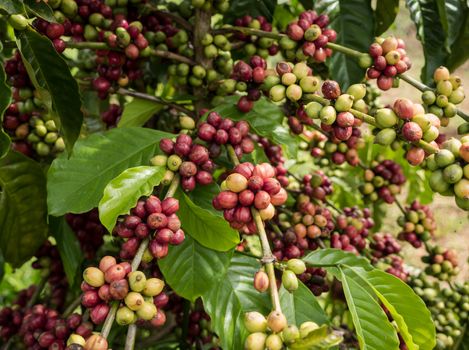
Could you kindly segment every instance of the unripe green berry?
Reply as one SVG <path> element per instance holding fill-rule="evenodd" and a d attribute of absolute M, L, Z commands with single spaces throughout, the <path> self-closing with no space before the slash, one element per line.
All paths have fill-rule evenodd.
<path fill-rule="evenodd" d="M 449 186 L 449 184 L 444 180 L 443 175 L 443 171 L 441 170 L 437 170 L 433 171 L 429 179 L 429 185 L 431 189 L 435 192 L 442 193 L 448 190 Z"/>
<path fill-rule="evenodd" d="M 302 95 L 302 90 L 300 86 L 296 84 L 291 84 L 293 85 L 288 86 L 286 90 L 286 97 L 292 101 L 297 101 L 301 99 Z"/>
<path fill-rule="evenodd" d="M 334 107 L 330 106 L 326 106 L 321 109 L 319 116 L 321 120 L 321 122 L 327 125 L 331 125 L 335 122 L 336 118 L 336 111 Z"/>
<path fill-rule="evenodd" d="M 178 155 L 174 154 L 168 157 L 167 165 L 169 170 L 173 171 L 177 171 L 182 163 L 182 160 Z"/>
<path fill-rule="evenodd" d="M 455 163 L 448 166 L 443 170 L 443 177 L 446 182 L 452 184 L 454 184 L 458 182 L 462 179 L 463 175 L 463 170 L 460 165 Z"/>
<path fill-rule="evenodd" d="M 282 331 L 282 336 L 284 340 L 287 344 L 290 344 L 294 342 L 298 339 L 300 338 L 300 332 L 297 326 L 295 325 L 290 325 Z"/>
<path fill-rule="evenodd" d="M 152 297 L 157 295 L 161 293 L 165 285 L 164 281 L 160 279 L 156 278 L 151 278 L 146 280 L 145 286 L 143 290 L 143 295 Z"/>
<path fill-rule="evenodd" d="M 438 128 L 432 125 L 428 130 L 424 132 L 423 137 L 424 141 L 429 142 L 431 142 L 437 139 L 439 135 L 439 131 Z"/>
<path fill-rule="evenodd" d="M 359 68 L 366 69 L 372 66 L 373 62 L 373 61 L 370 55 L 368 54 L 363 54 L 359 56 L 358 61 Z"/>
<path fill-rule="evenodd" d="M 387 108 L 383 108 L 378 110 L 375 116 L 377 126 L 383 129 L 386 128 L 390 128 L 392 127 L 398 123 L 399 119 L 392 109 Z"/>
<path fill-rule="evenodd" d="M 153 301 L 149 302 L 145 302 L 141 308 L 136 312 L 138 318 L 143 320 L 148 321 L 152 319 L 156 316 L 157 312 L 157 309 L 153 302 Z"/>
<path fill-rule="evenodd" d="M 128 276 L 129 285 L 132 291 L 137 292 L 142 292 L 146 284 L 146 279 L 145 274 L 141 271 L 132 271 Z"/>
<path fill-rule="evenodd" d="M 446 107 L 444 109 L 444 116 L 448 118 L 452 118 L 452 117 L 456 116 L 457 112 L 457 107 L 452 103 L 448 103 Z"/>
<path fill-rule="evenodd" d="M 265 317 L 261 314 L 259 312 L 251 311 L 253 312 L 249 312 L 245 313 L 244 318 L 244 324 L 249 333 L 261 332 L 265 332 L 267 329 L 267 321 Z"/>
<path fill-rule="evenodd" d="M 310 69 L 305 62 L 300 62 L 294 65 L 292 72 L 296 76 L 298 80 L 300 80 L 305 77 L 308 76 Z"/>
<path fill-rule="evenodd" d="M 116 321 L 119 325 L 123 326 L 131 324 L 135 322 L 135 314 L 132 310 L 125 306 L 121 306 L 117 311 L 116 316 Z"/>
<path fill-rule="evenodd" d="M 269 92 L 270 99 L 274 102 L 278 102 L 282 101 L 285 97 L 286 88 L 282 85 L 276 85 L 272 87 Z"/>
<path fill-rule="evenodd" d="M 298 259 L 290 259 L 287 263 L 287 268 L 293 272 L 297 275 L 304 273 L 306 270 L 306 266 L 304 262 L 302 260 Z"/>
<path fill-rule="evenodd" d="M 98 288 L 102 286 L 105 282 L 104 277 L 104 273 L 99 269 L 95 267 L 89 267 L 83 271 L 83 278 L 86 283 L 93 287 Z"/>
<path fill-rule="evenodd" d="M 354 100 L 359 100 L 364 98 L 366 94 L 366 85 L 364 84 L 354 84 L 350 86 L 347 88 L 346 93 L 353 96 L 354 98 Z"/>
<path fill-rule="evenodd" d="M 465 98 L 465 94 L 464 90 L 460 87 L 454 90 L 453 90 L 449 97 L 449 102 L 454 103 L 452 104 L 457 104 L 461 103 L 464 99 Z"/>
<path fill-rule="evenodd" d="M 250 334 L 249 335 L 246 339 L 244 347 L 245 350 L 264 350 L 265 348 L 265 344 L 267 336 L 266 334 L 258 332 Z"/>
<path fill-rule="evenodd" d="M 396 132 L 394 129 L 390 128 L 385 128 L 378 132 L 375 137 L 374 142 L 381 145 L 386 146 L 388 146 L 392 144 L 395 140 L 397 136 Z"/>
<path fill-rule="evenodd" d="M 336 99 L 335 104 L 335 109 L 339 112 L 344 112 L 349 111 L 352 107 L 354 99 L 355 98 L 351 95 L 347 94 L 342 94 Z"/>
<path fill-rule="evenodd" d="M 417 114 L 419 115 L 415 115 L 412 119 L 412 122 L 414 122 L 418 124 L 424 133 L 425 132 L 432 126 L 431 123 L 430 119 L 425 115 L 423 114 Z"/>
<path fill-rule="evenodd" d="M 307 104 L 305 110 L 306 113 L 310 118 L 315 119 L 319 118 L 319 114 L 323 107 L 320 103 L 314 101 Z"/>
<path fill-rule="evenodd" d="M 447 80 L 442 80 L 444 81 L 439 81 L 437 84 L 437 90 L 438 94 L 447 96 L 448 97 L 450 96 L 453 91 L 452 84 Z"/>
<path fill-rule="evenodd" d="M 218 50 L 216 46 L 212 44 L 209 45 L 204 47 L 204 56 L 209 59 L 212 59 L 218 56 Z"/>
<path fill-rule="evenodd" d="M 297 79 L 296 75 L 292 73 L 284 73 L 281 78 L 282 84 L 287 86 L 291 85 L 295 83 Z"/>
<path fill-rule="evenodd" d="M 20 14 L 14 14 L 8 17 L 8 22 L 14 29 L 18 30 L 22 30 L 26 29 L 28 25 L 28 21 L 27 18 Z"/>
<path fill-rule="evenodd" d="M 281 38 L 279 42 L 280 47 L 284 50 L 291 50 L 296 48 L 297 44 L 297 42 L 293 40 L 286 36 L 285 36 Z"/>
<path fill-rule="evenodd" d="M 425 91 L 424 93 L 423 91 L 421 98 L 422 98 L 422 102 L 427 105 L 431 105 L 435 103 L 436 99 L 436 96 L 434 92 L 432 91 Z"/>
<path fill-rule="evenodd" d="M 279 335 L 275 334 L 270 334 L 266 339 L 265 343 L 265 347 L 269 350 L 282 350 L 283 348 L 283 343 L 282 339 Z"/>
<path fill-rule="evenodd" d="M 80 335 L 74 333 L 69 336 L 69 337 L 66 344 L 67 346 L 71 346 L 73 344 L 79 345 L 83 347 L 85 346 L 86 340 Z"/>
<path fill-rule="evenodd" d="M 307 76 L 300 79 L 300 86 L 304 93 L 312 93 L 317 92 L 320 86 L 320 82 L 318 78 L 313 76 Z"/>
<path fill-rule="evenodd" d="M 135 311 L 136 311 L 143 307 L 144 301 L 143 297 L 140 293 L 134 292 L 129 292 L 125 298 L 124 300 L 125 304 L 130 310 Z"/>

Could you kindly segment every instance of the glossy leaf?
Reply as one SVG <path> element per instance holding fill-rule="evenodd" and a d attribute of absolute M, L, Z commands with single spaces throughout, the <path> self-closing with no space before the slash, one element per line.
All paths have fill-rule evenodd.
<path fill-rule="evenodd" d="M 355 267 L 360 267 L 366 270 L 372 270 L 373 268 L 369 262 L 366 258 L 360 256 L 356 256 L 355 254 L 338 249 L 327 248 L 314 251 L 310 253 L 301 259 L 308 265 L 319 267 L 336 267 L 342 265 L 350 266 Z"/>
<path fill-rule="evenodd" d="M 421 74 L 421 78 L 424 83 L 430 83 L 432 78 L 433 72 L 436 68 L 445 62 L 446 56 L 445 46 L 441 44 L 445 42 L 445 32 L 441 22 L 437 3 L 432 0 L 406 0 L 411 16 L 417 28 L 418 37 L 422 44 L 425 58 L 425 65 L 422 70 Z"/>
<path fill-rule="evenodd" d="M 379 36 L 389 28 L 393 23 L 399 11 L 399 0 L 389 0 L 387 1 L 377 1 L 376 8 L 374 13 L 375 19 L 375 35 Z"/>
<path fill-rule="evenodd" d="M 5 11 L 9 14 L 15 14 L 24 13 L 25 10 L 23 5 L 21 1 L 15 0 L 2 0 L 0 3 L 0 10 L 4 10 Z"/>
<path fill-rule="evenodd" d="M 218 252 L 207 248 L 201 245 L 190 236 L 186 235 L 184 242 L 177 246 L 170 246 L 168 254 L 165 258 L 158 261 L 158 264 L 165 278 L 165 280 L 177 294 L 188 300 L 194 301 L 212 288 L 215 288 L 219 282 L 225 275 L 232 256 L 232 252 Z"/>
<path fill-rule="evenodd" d="M 265 17 L 270 23 L 273 18 L 273 14 L 278 1 L 276 0 L 234 0 L 230 2 L 230 7 L 227 13 L 225 13 L 223 17 L 226 23 L 232 23 L 234 19 L 240 17 L 240 14 L 249 13 L 250 16 L 255 17 L 260 15 Z"/>
<path fill-rule="evenodd" d="M 151 194 L 155 186 L 159 185 L 164 176 L 166 169 L 165 167 L 147 166 L 140 166 L 127 169 L 107 184 L 104 190 L 103 196 L 99 203 L 99 216 L 101 222 L 111 233 L 115 225 L 117 218 L 121 215 L 129 214 L 131 208 L 135 207 L 138 200 L 141 196 L 147 196 Z"/>
<path fill-rule="evenodd" d="M 163 106 L 154 102 L 136 98 L 129 103 L 125 104 L 124 108 L 123 113 L 118 123 L 118 127 L 126 127 L 143 126 L 153 115 L 161 110 Z"/>
<path fill-rule="evenodd" d="M 371 2 L 367 0 L 339 0 L 340 12 L 331 22 L 331 27 L 337 31 L 338 35 L 336 42 L 341 45 L 355 49 L 362 52 L 367 52 L 369 45 L 373 42 L 374 36 L 374 28 L 373 11 L 371 7 Z M 344 90 L 351 84 L 362 81 L 365 75 L 365 70 L 359 67 L 355 59 L 337 52 L 328 60 L 328 65 L 332 75 L 339 83 Z"/>
<path fill-rule="evenodd" d="M 36 162 L 17 152 L 11 151 L 0 162 L 0 248 L 6 261 L 17 267 L 33 256 L 36 251 L 46 238 L 48 233 L 46 195 L 46 180 L 42 169 Z"/>
<path fill-rule="evenodd" d="M 10 138 L 3 129 L 3 120 L 4 114 L 10 103 L 11 99 L 11 91 L 10 87 L 6 83 L 6 75 L 2 64 L 0 70 L 0 159 L 4 157 L 8 152 L 11 142 Z"/>
<path fill-rule="evenodd" d="M 399 328 L 399 332 L 403 338 L 409 350 L 415 349 L 426 350 L 430 350 L 434 348 L 436 344 L 436 333 L 430 312 L 426 307 L 424 302 L 414 292 L 412 288 L 396 277 L 380 270 L 375 270 L 366 272 L 358 269 L 352 269 L 359 278 L 355 280 L 360 284 L 366 283 L 371 287 L 381 302 L 390 313 Z"/>
<path fill-rule="evenodd" d="M 325 325 L 311 332 L 305 337 L 301 339 L 294 342 L 293 344 L 289 345 L 289 349 L 294 350 L 320 350 L 329 349 L 342 342 L 343 338 L 340 335 L 329 332 L 329 328 Z"/>
<path fill-rule="evenodd" d="M 329 323 L 327 316 L 314 295 L 303 283 L 299 282 L 299 288 L 292 293 L 288 292 L 283 286 L 279 289 L 280 301 L 283 312 L 287 318 L 289 324 L 294 324 L 298 326 L 302 323 L 308 321 L 312 321 L 320 325 Z"/>
<path fill-rule="evenodd" d="M 247 113 L 240 112 L 236 106 L 239 96 L 230 96 L 225 98 L 224 103 L 214 108 L 222 117 L 232 119 L 237 121 L 242 120 L 246 120 L 250 124 L 252 131 L 261 136 L 267 137 L 270 140 L 277 144 L 286 146 L 289 154 L 296 155 L 298 144 L 298 140 L 291 136 L 287 128 L 282 125 L 282 122 L 284 118 L 284 113 L 279 106 L 269 101 L 265 98 L 261 98 L 260 100 L 255 102 L 253 109 Z"/>
<path fill-rule="evenodd" d="M 450 70 L 454 70 L 465 62 L 469 56 L 469 4 L 462 4 L 460 1 L 454 0 L 444 1 L 448 26 L 447 45 L 449 45 L 451 52 L 446 61 L 446 64 Z"/>
<path fill-rule="evenodd" d="M 341 268 L 341 280 L 348 307 L 352 317 L 357 337 L 360 345 L 360 349 L 365 350 L 399 350 L 399 342 L 396 331 L 388 320 L 386 315 L 381 307 L 376 300 L 375 296 L 370 294 L 366 289 L 352 278 L 348 277 Z"/>
<path fill-rule="evenodd" d="M 81 276 L 80 268 L 84 258 L 80 245 L 76 235 L 68 225 L 64 217 L 54 217 L 50 216 L 49 219 L 50 229 L 52 234 L 55 239 L 60 254 L 64 269 L 69 285 L 73 285 L 77 280 L 77 276 Z"/>
<path fill-rule="evenodd" d="M 44 1 L 30 0 L 23 0 L 24 3 L 28 10 L 34 14 L 34 15 L 43 19 L 49 22 L 53 22 L 56 23 L 57 21 L 50 6 Z"/>
<path fill-rule="evenodd" d="M 254 275 L 258 270 L 261 264 L 255 259 L 239 254 L 235 254 L 231 260 L 231 264 L 225 277 L 215 286 L 202 296 L 204 306 L 211 319 L 211 324 L 215 333 L 220 337 L 221 344 L 221 348 L 226 349 L 244 349 L 244 340 L 248 333 L 243 324 L 243 318 L 245 313 L 251 311 L 256 311 L 266 315 L 269 311 L 271 306 L 268 293 L 259 293 L 253 286 L 253 279 Z"/>
<path fill-rule="evenodd" d="M 54 160 L 49 170 L 48 177 L 48 197 L 49 215 L 60 216 L 68 212 L 75 213 L 83 213 L 97 207 L 107 184 L 118 175 L 128 168 L 148 164 L 150 159 L 158 152 L 158 143 L 161 138 L 174 136 L 174 135 L 159 131 L 141 128 L 117 128 L 101 134 L 94 134 L 83 140 L 79 140 L 75 146 L 72 156 L 68 160 L 66 155 L 62 155 Z"/>
<path fill-rule="evenodd" d="M 180 218 L 183 230 L 205 247 L 219 251 L 226 251 L 235 247 L 239 242 L 239 233 L 230 227 L 227 221 L 222 217 L 213 213 L 212 211 L 198 206 L 180 189 L 176 193 L 175 197 L 179 199 L 180 208 L 178 212 L 178 217 Z"/>
<path fill-rule="evenodd" d="M 73 146 L 79 135 L 83 121 L 83 114 L 81 110 L 81 98 L 79 93 L 78 84 L 71 74 L 70 70 L 63 58 L 57 52 L 49 39 L 39 34 L 29 27 L 28 29 L 17 32 L 17 44 L 23 58 L 23 62 L 30 78 L 33 84 L 38 90 L 40 97 L 55 118 L 58 125 L 60 125 L 60 131 L 63 136 L 68 151 L 70 154 Z"/>

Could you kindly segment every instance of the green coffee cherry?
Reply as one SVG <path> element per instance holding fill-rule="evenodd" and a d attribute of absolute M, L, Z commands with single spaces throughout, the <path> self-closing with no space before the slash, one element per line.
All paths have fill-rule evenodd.
<path fill-rule="evenodd" d="M 266 334 L 258 332 L 250 334 L 249 335 L 246 339 L 244 347 L 245 350 L 264 350 L 267 336 Z"/>
<path fill-rule="evenodd" d="M 157 312 L 157 309 L 153 302 L 153 301 L 149 302 L 144 302 L 143 306 L 139 309 L 137 310 L 136 314 L 138 318 L 144 320 L 148 321 L 152 319 L 156 316 Z"/>
<path fill-rule="evenodd" d="M 330 106 L 326 106 L 322 108 L 319 114 L 319 116 L 321 120 L 321 122 L 327 125 L 331 125 L 335 122 L 336 118 L 336 111 L 334 107 Z"/>
<path fill-rule="evenodd" d="M 286 73 L 281 76 L 281 80 L 283 85 L 289 86 L 295 83 L 297 79 L 296 75 L 292 73 Z"/>
<path fill-rule="evenodd" d="M 283 348 L 283 343 L 282 339 L 279 335 L 275 334 L 269 334 L 271 335 L 267 336 L 265 343 L 265 347 L 270 350 L 282 350 Z"/>
<path fill-rule="evenodd" d="M 436 96 L 434 92 L 432 91 L 426 91 L 422 94 L 421 99 L 422 97 L 422 102 L 426 105 L 430 105 L 434 104 L 436 100 Z"/>
<path fill-rule="evenodd" d="M 354 100 L 359 100 L 364 98 L 366 94 L 366 85 L 364 84 L 354 84 L 350 86 L 347 88 L 346 93 L 353 96 L 354 98 Z"/>
<path fill-rule="evenodd" d="M 320 112 L 321 111 L 323 107 L 320 103 L 314 101 L 307 104 L 305 110 L 306 113 L 310 118 L 315 119 L 319 118 Z"/>
<path fill-rule="evenodd" d="M 132 291 L 137 292 L 142 292 L 145 287 L 146 282 L 146 278 L 145 274 L 141 271 L 132 271 L 128 276 L 129 285 Z"/>
<path fill-rule="evenodd" d="M 83 347 L 85 346 L 86 342 L 86 341 L 81 335 L 75 334 L 71 334 L 68 339 L 66 344 L 67 346 L 71 346 L 73 344 L 79 345 Z"/>
<path fill-rule="evenodd" d="M 269 92 L 270 99 L 274 102 L 278 102 L 282 101 L 285 97 L 286 88 L 282 85 L 276 85 L 272 87 Z"/>
<path fill-rule="evenodd" d="M 129 292 L 125 298 L 124 300 L 125 304 L 130 310 L 135 311 L 139 310 L 143 307 L 144 301 L 143 297 L 140 293 L 134 292 Z"/>
<path fill-rule="evenodd" d="M 392 144 L 395 140 L 397 136 L 397 134 L 395 130 L 390 128 L 385 128 L 387 129 L 383 129 L 377 133 L 374 139 L 374 142 L 381 145 L 386 146 L 388 146 Z"/>
<path fill-rule="evenodd" d="M 293 85 L 288 86 L 286 90 L 286 97 L 292 101 L 297 101 L 301 99 L 302 95 L 302 90 L 300 86 L 296 84 L 291 84 Z"/>
<path fill-rule="evenodd" d="M 388 108 L 383 108 L 378 110 L 375 117 L 377 126 L 382 129 L 386 128 L 390 128 L 394 126 L 398 123 L 399 120 L 397 116 L 394 112 L 394 111 Z"/>
<path fill-rule="evenodd" d="M 177 171 L 182 163 L 182 160 L 178 155 L 174 154 L 168 157 L 167 165 L 169 170 L 173 171 Z"/>
<path fill-rule="evenodd" d="M 287 269 L 291 270 L 293 272 L 297 275 L 299 275 L 305 272 L 306 270 L 306 266 L 304 262 L 302 260 L 298 259 L 290 259 L 287 263 Z"/>
<path fill-rule="evenodd" d="M 14 29 L 18 30 L 22 30 L 26 29 L 28 25 L 28 22 L 27 18 L 20 14 L 15 14 L 8 17 L 8 22 Z"/>
<path fill-rule="evenodd" d="M 335 104 L 335 109 L 339 112 L 344 112 L 348 111 L 352 108 L 354 100 L 354 96 L 347 94 L 342 94 L 336 99 Z"/>
<path fill-rule="evenodd" d="M 282 275 L 282 286 L 290 292 L 292 292 L 298 289 L 298 279 L 293 271 L 289 270 L 285 270 Z"/>
<path fill-rule="evenodd" d="M 451 82 L 447 80 L 442 80 L 437 83 L 437 85 L 436 89 L 438 94 L 443 95 L 449 97 L 453 91 L 453 88 Z"/>
<path fill-rule="evenodd" d="M 293 68 L 292 73 L 296 76 L 298 80 L 302 80 L 300 79 L 307 77 L 310 70 L 310 69 L 306 63 L 304 62 L 298 62 Z"/>
<path fill-rule="evenodd" d="M 258 312 L 252 311 L 254 312 L 249 312 L 245 313 L 244 318 L 244 324 L 246 328 L 250 333 L 261 332 L 265 332 L 267 329 L 267 321 L 265 317 L 261 314 Z"/>
<path fill-rule="evenodd" d="M 300 79 L 300 86 L 304 93 L 313 93 L 319 90 L 320 82 L 318 78 L 313 76 L 307 76 Z"/>
<path fill-rule="evenodd" d="M 295 325 L 290 325 L 282 331 L 282 336 L 284 340 L 287 344 L 290 344 L 294 342 L 298 339 L 300 338 L 300 332 L 297 326 Z"/>
<path fill-rule="evenodd" d="M 168 159 L 168 157 L 164 155 L 157 155 L 150 159 L 150 164 L 154 166 L 166 166 Z"/>
<path fill-rule="evenodd" d="M 116 321 L 119 325 L 123 326 L 131 324 L 135 322 L 135 314 L 132 310 L 125 306 L 121 306 L 117 311 L 116 316 Z"/>
<path fill-rule="evenodd" d="M 443 176 L 443 171 L 441 170 L 436 170 L 432 172 L 432 173 L 429 180 L 429 185 L 430 187 L 434 192 L 443 193 L 448 190 L 450 185 L 446 182 Z"/>

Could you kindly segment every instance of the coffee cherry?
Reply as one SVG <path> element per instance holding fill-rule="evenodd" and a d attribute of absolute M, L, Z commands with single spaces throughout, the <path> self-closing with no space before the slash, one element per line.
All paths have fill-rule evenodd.
<path fill-rule="evenodd" d="M 286 344 L 291 344 L 293 343 L 300 338 L 300 332 L 297 326 L 293 325 L 289 325 L 289 326 L 285 328 L 282 332 L 282 336 Z"/>
<path fill-rule="evenodd" d="M 145 302 L 143 305 L 136 313 L 138 317 L 139 318 L 146 321 L 149 321 L 155 317 L 157 313 L 157 309 L 153 302 Z"/>
<path fill-rule="evenodd" d="M 103 256 L 105 257 L 101 258 L 99 265 L 99 269 L 103 272 L 105 272 L 111 267 L 117 264 L 116 259 L 112 256 Z"/>
<path fill-rule="evenodd" d="M 131 324 L 135 322 L 135 314 L 132 310 L 125 306 L 121 306 L 117 311 L 116 316 L 116 321 L 119 325 L 123 326 Z"/>
<path fill-rule="evenodd" d="M 87 339 L 85 344 L 84 346 L 84 350 L 107 350 L 108 348 L 108 344 L 107 340 L 103 337 L 97 334 L 93 334 Z"/>
<path fill-rule="evenodd" d="M 305 263 L 301 260 L 297 259 L 290 259 L 287 263 L 287 268 L 293 272 L 297 275 L 299 275 L 305 272 L 306 268 L 306 267 Z"/>
<path fill-rule="evenodd" d="M 279 350 L 283 349 L 283 343 L 282 339 L 279 335 L 275 334 L 270 334 L 266 339 L 265 345 L 267 349 L 275 350 Z"/>
<path fill-rule="evenodd" d="M 273 311 L 268 315 L 267 320 L 267 324 L 270 329 L 274 332 L 277 333 L 282 331 L 287 325 L 287 321 L 285 316 L 282 312 L 278 311 Z"/>
<path fill-rule="evenodd" d="M 141 294 L 136 292 L 129 292 L 125 298 L 124 300 L 125 304 L 130 310 L 135 311 L 136 311 L 143 307 L 144 301 L 144 300 Z"/>
<path fill-rule="evenodd" d="M 103 285 L 105 283 L 104 274 L 100 269 L 94 267 L 90 267 L 86 269 L 85 269 L 83 273 L 83 278 L 85 282 L 94 287 L 99 287 Z"/>
<path fill-rule="evenodd" d="M 249 312 L 245 313 L 244 318 L 244 324 L 248 332 L 252 333 L 261 332 L 265 332 L 267 329 L 268 324 L 266 319 L 263 315 L 258 312 L 252 311 L 253 312 Z"/>
<path fill-rule="evenodd" d="M 135 292 L 142 292 L 145 287 L 146 281 L 147 281 L 145 275 L 142 271 L 133 271 L 128 275 L 129 285 L 131 290 Z"/>
<path fill-rule="evenodd" d="M 108 283 L 125 278 L 126 274 L 126 271 L 125 271 L 123 266 L 119 264 L 116 264 L 107 269 L 104 275 L 106 283 L 107 282 Z"/>
<path fill-rule="evenodd" d="M 157 295 L 161 293 L 164 287 L 164 281 L 161 280 L 157 278 L 151 278 L 146 280 L 145 286 L 142 293 L 146 296 L 148 296 L 152 297 Z"/>
<path fill-rule="evenodd" d="M 336 99 L 340 96 L 341 92 L 339 84 L 336 81 L 328 80 L 323 83 L 321 90 L 325 98 L 332 100 Z"/>
<path fill-rule="evenodd" d="M 285 270 L 282 275 L 282 284 L 284 288 L 290 292 L 292 292 L 298 289 L 298 280 L 294 272 L 290 270 Z"/>
<path fill-rule="evenodd" d="M 245 342 L 244 349 L 247 350 L 264 350 L 265 348 L 265 344 L 267 336 L 266 334 L 258 332 L 254 333 L 252 333 L 248 335 Z"/>
<path fill-rule="evenodd" d="M 257 291 L 262 292 L 266 292 L 269 288 L 269 279 L 267 274 L 263 271 L 257 271 L 254 277 L 254 287 Z"/>

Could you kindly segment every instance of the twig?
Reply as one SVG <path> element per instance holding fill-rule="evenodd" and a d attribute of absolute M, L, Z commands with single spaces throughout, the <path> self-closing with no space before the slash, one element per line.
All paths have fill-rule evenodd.
<path fill-rule="evenodd" d="M 187 21 L 185 19 L 174 13 L 168 12 L 169 11 L 156 10 L 155 12 L 169 18 L 178 24 L 184 29 L 190 32 L 193 30 L 193 26 Z"/>
<path fill-rule="evenodd" d="M 359 58 L 362 57 L 368 54 L 340 45 L 335 43 L 329 42 L 328 42 L 326 46 L 331 49 L 335 51 L 340 52 L 347 55 L 355 58 Z"/>
<path fill-rule="evenodd" d="M 195 65 L 197 63 L 196 62 L 189 58 L 169 51 L 159 50 L 154 49 L 151 52 L 152 55 L 159 57 L 170 59 L 191 65 Z"/>
<path fill-rule="evenodd" d="M 401 203 L 396 199 L 398 198 L 395 198 L 395 202 L 396 204 L 399 208 L 402 213 L 402 214 L 406 215 L 406 212 L 404 208 Z"/>
<path fill-rule="evenodd" d="M 193 117 L 194 117 L 194 112 L 182 106 L 165 100 L 159 97 L 158 97 L 144 93 L 143 93 L 122 88 L 120 88 L 115 92 L 118 94 L 122 95 L 129 96 L 154 102 L 160 104 L 168 106 Z"/>
<path fill-rule="evenodd" d="M 118 309 L 119 305 L 119 301 L 116 301 L 112 302 L 111 308 L 105 320 L 101 331 L 101 335 L 105 338 L 107 338 L 108 337 L 115 319 L 116 313 Z"/>
<path fill-rule="evenodd" d="M 81 295 L 74 300 L 72 302 L 63 313 L 62 316 L 65 318 L 69 316 L 81 303 Z"/>
<path fill-rule="evenodd" d="M 235 26 L 229 26 L 231 27 L 227 27 L 215 30 L 212 33 L 216 35 L 217 34 L 235 33 L 238 32 L 248 35 L 254 35 L 260 37 L 265 37 L 274 39 L 279 40 L 287 36 L 284 34 L 264 31 L 262 30 L 245 27 Z"/>
<path fill-rule="evenodd" d="M 125 350 L 134 350 L 135 341 L 136 337 L 137 328 L 136 324 L 132 324 L 128 327 L 125 345 Z"/>

